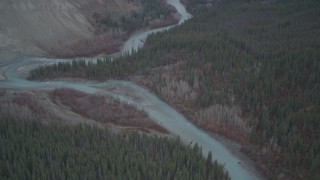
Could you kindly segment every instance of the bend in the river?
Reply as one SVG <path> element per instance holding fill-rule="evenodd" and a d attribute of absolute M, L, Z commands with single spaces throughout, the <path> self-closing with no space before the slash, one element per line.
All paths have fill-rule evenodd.
<path fill-rule="evenodd" d="M 88 93 L 101 93 L 110 95 L 117 98 L 122 101 L 128 103 L 133 104 L 147 112 L 152 119 L 160 124 L 173 134 L 179 136 L 182 141 L 187 144 L 191 142 L 193 144 L 198 143 L 198 145 L 202 147 L 204 157 L 206 157 L 208 152 L 211 151 L 214 159 L 223 164 L 228 171 L 232 179 L 239 179 L 243 180 L 256 179 L 261 179 L 261 177 L 255 168 L 244 162 L 239 163 L 241 160 L 233 154 L 223 145 L 218 141 L 188 121 L 184 116 L 162 101 L 149 91 L 131 82 L 123 81 L 108 81 L 103 83 L 90 81 L 84 82 L 55 81 L 39 82 L 26 80 L 23 76 L 32 69 L 39 65 L 55 63 L 58 61 L 65 61 L 65 59 L 28 58 L 20 58 L 10 64 L 3 64 L 1 68 L 5 68 L 4 73 L 6 80 L 0 82 L 0 88 L 29 89 L 35 89 L 39 90 L 44 89 L 54 89 L 63 87 L 76 89 Z M 132 49 L 137 49 L 142 47 L 144 41 L 150 33 L 161 31 L 174 27 L 170 26 L 168 27 L 160 28 L 134 34 L 125 44 L 122 52 L 131 52 Z M 181 16 L 181 19 L 178 24 L 190 18 L 191 16 L 185 9 L 185 7 L 177 0 L 168 0 L 169 4 L 173 5 Z"/>
<path fill-rule="evenodd" d="M 123 53 L 131 53 L 133 49 L 135 51 L 136 51 L 143 46 L 144 43 L 146 39 L 149 34 L 159 32 L 170 29 L 171 28 L 175 26 L 179 25 L 193 16 L 187 12 L 185 8 L 181 3 L 179 0 L 167 0 L 167 3 L 175 7 L 177 11 L 180 15 L 180 19 L 178 24 L 174 25 L 173 25 L 165 27 L 153 29 L 141 32 L 136 33 L 134 34 L 125 42 L 121 51 Z"/>

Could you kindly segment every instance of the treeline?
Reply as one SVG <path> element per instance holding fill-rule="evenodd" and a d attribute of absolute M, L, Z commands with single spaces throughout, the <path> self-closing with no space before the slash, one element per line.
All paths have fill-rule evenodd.
<path fill-rule="evenodd" d="M 132 66 L 128 68 L 128 61 L 118 61 L 120 60 L 113 61 L 109 58 L 105 58 L 103 59 L 98 59 L 96 63 L 91 62 L 87 62 L 84 60 L 74 60 L 70 62 L 60 62 L 56 64 L 52 65 L 48 65 L 42 66 L 29 72 L 28 79 L 40 79 L 47 78 L 70 77 L 74 77 L 94 79 L 98 79 L 103 80 L 113 78 L 113 79 L 124 78 L 126 75 L 131 74 L 136 71 L 137 67 L 143 65 L 138 65 L 132 64 Z M 118 59 L 124 59 L 128 57 L 125 56 Z M 141 67 L 138 69 L 142 69 Z"/>
<path fill-rule="evenodd" d="M 64 126 L 56 124 L 44 125 L 36 121 L 18 121 L 10 119 L 0 119 L 0 178 L 3 179 L 220 179 L 230 179 L 228 175 L 224 170 L 223 165 L 211 161 L 212 156 L 209 152 L 207 161 L 202 158 L 201 149 L 196 145 L 192 148 L 185 147 L 177 140 L 159 137 L 155 137 L 144 135 L 137 133 L 124 133 L 114 134 L 109 132 L 105 129 L 89 126 L 80 125 L 76 126 Z"/>
<path fill-rule="evenodd" d="M 138 29 L 149 25 L 149 23 L 155 20 L 163 20 L 168 17 L 172 13 L 169 7 L 164 1 L 160 0 L 140 0 L 139 3 L 141 5 L 140 9 L 122 15 L 110 13 L 106 14 L 100 14 L 96 13 L 92 16 L 95 19 L 96 23 L 103 31 L 107 31 L 111 29 L 114 31 L 122 31 L 130 33 Z"/>
<path fill-rule="evenodd" d="M 219 104 L 226 106 L 241 106 L 241 116 L 252 130 L 248 133 L 248 140 L 260 148 L 247 148 L 246 151 L 260 160 L 274 174 L 279 174 L 290 171 L 293 176 L 305 178 L 318 179 L 320 166 L 320 122 L 320 25 L 320 2 L 316 0 L 266 1 L 228 0 L 220 1 L 215 6 L 211 6 L 208 1 L 203 1 L 197 6 L 195 1 L 189 1 L 188 9 L 193 9 L 194 17 L 182 25 L 166 32 L 152 35 L 147 39 L 146 46 L 142 49 L 130 56 L 120 58 L 111 62 L 105 61 L 101 64 L 108 64 L 109 68 L 101 68 L 101 65 L 91 65 L 102 79 L 121 78 L 136 74 L 143 74 L 148 79 L 152 80 L 151 84 L 157 89 L 168 86 L 168 79 L 173 79 L 177 82 L 187 82 L 196 95 L 192 100 L 184 99 L 183 103 L 186 108 L 183 112 L 193 119 L 197 118 L 197 113 Z M 42 76 L 41 72 L 46 73 L 51 67 L 35 70 L 30 73 L 31 78 L 48 77 L 53 73 Z M 165 65 L 174 67 L 169 77 L 169 70 L 162 71 L 158 69 L 154 75 L 152 68 Z M 87 73 L 89 78 L 98 76 Z M 214 116 L 207 123 L 214 123 Z M 58 69 L 55 73 L 61 73 Z M 166 99 L 165 94 L 162 98 Z"/>

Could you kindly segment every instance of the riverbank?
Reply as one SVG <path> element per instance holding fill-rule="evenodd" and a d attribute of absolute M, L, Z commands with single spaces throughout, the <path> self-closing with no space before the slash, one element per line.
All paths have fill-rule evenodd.
<path fill-rule="evenodd" d="M 51 1 L 45 0 L 40 3 L 35 0 L 27 0 L 22 2 L 21 1 L 0 1 L 1 18 L 0 25 L 0 58 L 0 62 L 11 61 L 17 58 L 28 56 L 37 57 L 42 56 L 54 58 L 91 57 L 101 54 L 105 55 L 120 51 L 123 44 L 131 34 L 137 31 L 149 29 L 176 23 L 178 19 L 174 14 L 173 7 L 170 8 L 172 13 L 170 16 L 164 19 L 155 19 L 147 25 L 144 25 L 137 30 L 129 32 L 118 30 L 117 32 L 113 30 L 111 25 L 101 28 L 94 17 L 95 14 L 111 14 L 114 16 L 129 16 L 134 12 L 138 12 L 142 8 L 140 2 L 131 2 L 123 0 L 87 1 L 77 1 L 63 0 Z"/>
<path fill-rule="evenodd" d="M 116 98 L 119 98 L 121 101 L 134 104 L 138 107 L 148 112 L 149 116 L 167 129 L 172 133 L 181 137 L 181 139 L 186 145 L 191 143 L 193 146 L 196 142 L 200 147 L 201 145 L 203 150 L 202 153 L 205 158 L 210 150 L 215 154 L 214 158 L 220 162 L 225 164 L 227 169 L 233 178 L 251 179 L 255 179 L 259 177 L 257 172 L 252 172 L 247 170 L 245 162 L 239 163 L 238 158 L 234 156 L 231 152 L 210 136 L 205 132 L 191 124 L 187 119 L 159 99 L 150 92 L 149 91 L 129 82 L 119 81 L 111 81 L 103 83 L 91 82 L 78 83 L 65 81 L 35 82 L 27 81 L 14 77 L 11 82 L 7 86 L 12 86 L 28 88 L 47 89 L 54 89 L 62 87 L 72 88 L 89 93 L 95 93 L 100 92 L 98 87 L 104 86 L 111 87 L 120 87 L 126 91 L 116 91 L 112 88 L 106 93 L 111 95 Z M 8 78 L 12 72 L 9 72 Z"/>

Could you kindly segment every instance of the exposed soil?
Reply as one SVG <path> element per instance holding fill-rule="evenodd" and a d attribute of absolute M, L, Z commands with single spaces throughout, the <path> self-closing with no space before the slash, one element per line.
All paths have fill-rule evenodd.
<path fill-rule="evenodd" d="M 102 1 L 98 0 L 92 1 L 81 0 L 77 1 L 71 0 L 54 0 L 56 1 L 44 0 L 40 1 L 36 0 L 14 1 L 16 0 L 8 0 L 4 1 L 0 1 L 0 53 L 0 61 L 9 60 L 16 57 L 29 55 L 34 56 L 52 55 L 56 54 L 60 56 L 64 55 L 69 56 L 76 54 L 80 51 L 84 54 L 91 54 L 96 52 L 96 46 L 90 47 L 95 43 L 97 39 L 107 40 L 106 37 L 96 37 L 92 22 L 92 14 L 95 12 L 103 12 L 122 13 L 129 12 L 135 9 L 136 5 L 125 0 L 110 0 Z M 111 40 L 110 38 L 107 42 L 99 46 L 100 50 L 104 48 L 109 49 L 121 42 Z M 83 52 L 85 46 L 90 48 Z"/>
<path fill-rule="evenodd" d="M 132 1 L 122 0 L 95 0 L 91 1 L 83 0 L 57 0 L 53 1 L 49 0 L 43 0 L 40 2 L 37 0 L 27 0 L 21 1 L 7 0 L 5 1 L 0 1 L 0 61 L 8 61 L 23 56 L 70 57 L 76 57 L 91 56 L 99 54 L 110 54 L 119 51 L 123 42 L 128 38 L 128 34 L 115 35 L 104 33 L 97 35 L 93 14 L 96 13 L 103 13 L 124 14 L 136 10 L 140 5 Z M 177 22 L 177 19 L 170 17 L 162 21 L 153 23 L 149 28 L 157 27 Z"/>

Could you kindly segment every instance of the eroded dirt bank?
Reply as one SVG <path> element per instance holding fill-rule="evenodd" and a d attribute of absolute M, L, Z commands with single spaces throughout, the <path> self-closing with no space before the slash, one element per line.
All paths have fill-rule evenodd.
<path fill-rule="evenodd" d="M 118 0 L 95 0 L 91 1 L 83 0 L 54 0 L 56 1 L 44 0 L 40 1 L 36 0 L 29 0 L 21 1 L 7 0 L 5 1 L 0 1 L 0 62 L 7 61 L 23 56 L 69 57 L 80 56 L 86 56 L 95 55 L 101 53 L 111 53 L 119 50 L 127 35 L 123 34 L 101 33 L 97 35 L 95 20 L 93 15 L 101 13 L 118 14 L 126 14 L 139 8 L 139 3 L 134 1 Z"/>
<path fill-rule="evenodd" d="M 113 0 L 108 0 L 108 6 L 102 6 L 102 1 L 89 1 L 81 0 L 77 1 L 71 0 L 58 0 L 54 1 L 46 0 L 41 1 L 33 0 L 18 1 L 9 0 L 5 1 L 0 1 L 0 8 L 1 15 L 0 24 L 0 41 L 2 42 L 0 46 L 0 56 L 1 60 L 6 60 L 25 55 L 46 55 L 53 54 L 58 52 L 62 53 L 72 53 L 74 44 L 86 44 L 95 39 L 94 32 L 94 28 L 91 22 L 92 13 L 101 11 L 107 7 L 116 11 L 129 11 L 135 7 L 133 5 L 126 3 L 122 0 L 117 1 Z"/>

